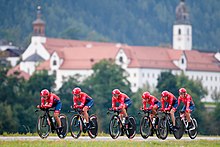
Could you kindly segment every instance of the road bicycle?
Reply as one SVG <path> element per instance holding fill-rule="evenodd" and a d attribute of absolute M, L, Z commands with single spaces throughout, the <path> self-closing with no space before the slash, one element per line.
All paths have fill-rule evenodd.
<path fill-rule="evenodd" d="M 175 138 L 177 139 L 179 138 L 178 135 L 179 132 L 175 130 L 176 131 L 173 131 L 173 127 L 171 118 L 170 117 L 170 113 L 168 111 L 162 112 L 163 111 L 158 111 L 158 119 L 159 117 L 158 126 L 158 130 L 159 138 L 163 140 L 165 140 L 167 138 L 169 131 L 171 135 L 173 133 Z M 178 129 L 178 126 L 180 126 L 180 121 L 179 123 L 178 119 L 175 119 L 175 122 Z"/>
<path fill-rule="evenodd" d="M 74 109 L 70 111 L 69 110 L 69 114 L 70 112 L 77 113 L 75 114 L 71 117 L 70 124 L 70 128 L 71 136 L 76 139 L 81 135 L 81 132 L 85 132 L 84 133 L 88 132 L 89 137 L 93 139 L 94 138 L 98 135 L 98 125 L 97 116 L 94 114 L 93 113 L 90 117 L 89 115 L 89 128 L 87 128 L 86 123 L 86 122 L 83 116 L 83 112 L 82 109 Z"/>
<path fill-rule="evenodd" d="M 144 116 L 141 118 L 140 123 L 140 133 L 143 138 L 146 139 L 155 132 L 157 137 L 160 138 L 158 131 L 158 124 L 159 118 L 157 117 L 157 113 L 156 115 L 153 119 L 153 123 L 152 120 L 150 118 L 150 114 L 153 112 L 149 110 L 143 110 L 138 113 L 139 114 L 144 113 Z"/>
<path fill-rule="evenodd" d="M 68 130 L 68 121 L 66 115 L 62 114 L 59 115 L 60 121 L 61 119 L 61 123 L 62 129 L 60 130 L 58 129 L 56 120 L 52 114 L 49 113 L 52 111 L 54 111 L 54 108 L 46 108 L 48 109 L 42 108 L 38 108 L 40 109 L 35 110 L 36 113 L 40 111 L 41 112 L 43 112 L 38 116 L 37 127 L 37 132 L 39 136 L 43 139 L 47 138 L 48 137 L 50 132 L 54 133 L 55 132 L 57 133 L 58 137 L 62 139 L 66 137 Z"/>
<path fill-rule="evenodd" d="M 130 139 L 134 138 L 134 137 L 136 134 L 136 122 L 134 117 L 130 116 L 128 117 L 128 121 L 126 124 L 124 120 L 123 121 L 121 120 L 119 115 L 121 111 L 122 110 L 113 110 L 110 108 L 107 113 L 108 114 L 112 113 L 113 114 L 110 120 L 109 127 L 109 133 L 112 138 L 115 139 L 119 137 L 119 135 L 123 135 L 125 131 L 126 136 Z"/>
<path fill-rule="evenodd" d="M 176 120 L 179 122 L 179 127 L 178 125 L 179 129 L 176 131 L 178 132 L 177 135 L 178 139 L 181 139 L 184 133 L 187 133 L 191 139 L 195 139 L 198 133 L 198 125 L 196 119 L 192 117 L 190 117 L 192 123 L 192 127 L 188 129 L 187 129 L 189 124 L 188 123 L 188 122 L 185 115 L 184 111 L 180 111 L 179 114 L 181 115 L 177 116 Z"/>

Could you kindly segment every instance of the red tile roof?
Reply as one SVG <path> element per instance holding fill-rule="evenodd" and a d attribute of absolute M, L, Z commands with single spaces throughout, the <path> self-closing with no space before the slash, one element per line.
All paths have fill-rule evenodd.
<path fill-rule="evenodd" d="M 116 45 L 115 43 L 95 42 L 88 41 L 70 40 L 63 39 L 47 38 L 44 45 L 50 54 L 54 52 L 58 53 L 59 57 L 63 59 L 63 63 L 59 69 L 91 69 L 93 65 L 103 59 L 115 59 L 116 55 L 121 47 L 131 62 L 128 66 L 128 68 L 146 68 L 169 69 L 174 69 L 178 70 L 179 68 L 172 62 L 175 60 L 180 60 L 181 55 L 185 54 L 187 59 L 187 70 L 210 71 L 220 71 L 219 63 L 214 57 L 214 53 L 203 53 L 196 50 L 187 51 L 175 50 L 170 48 L 154 47 L 135 46 L 121 45 Z M 46 61 L 40 65 L 37 69 L 49 69 L 49 61 Z"/>
<path fill-rule="evenodd" d="M 7 76 L 15 76 L 19 78 L 24 78 L 25 80 L 29 80 L 30 76 L 29 74 L 25 72 L 20 70 L 20 65 L 18 65 L 12 68 L 7 72 Z M 20 73 L 17 75 L 16 72 Z"/>

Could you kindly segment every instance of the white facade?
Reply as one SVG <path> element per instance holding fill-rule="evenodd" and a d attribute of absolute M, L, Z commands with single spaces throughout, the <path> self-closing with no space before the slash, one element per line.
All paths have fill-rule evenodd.
<path fill-rule="evenodd" d="M 173 49 L 180 50 L 191 50 L 192 48 L 192 26 L 188 24 L 177 24 L 173 25 Z"/>

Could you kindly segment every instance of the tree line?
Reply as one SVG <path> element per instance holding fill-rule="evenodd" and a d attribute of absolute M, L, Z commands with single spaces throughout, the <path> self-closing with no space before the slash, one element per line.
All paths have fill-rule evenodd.
<path fill-rule="evenodd" d="M 132 99 L 132 104 L 128 110 L 128 114 L 133 115 L 136 119 L 138 127 L 141 116 L 137 114 L 142 104 L 142 100 L 141 96 L 144 91 L 148 91 L 150 89 L 148 82 L 144 87 L 133 93 L 130 88 L 130 84 L 125 73 L 126 71 L 111 61 L 103 60 L 93 66 L 93 74 L 80 83 L 79 79 L 80 75 L 74 75 L 66 79 L 63 79 L 63 85 L 58 91 L 54 91 L 55 82 L 55 75 L 48 75 L 48 71 L 42 71 L 34 73 L 29 80 L 25 80 L 16 76 L 20 73 L 13 73 L 15 75 L 7 76 L 8 67 L 2 66 L 0 68 L 0 109 L 1 107 L 0 116 L 0 134 L 5 132 L 10 133 L 25 133 L 29 132 L 33 133 L 36 132 L 37 115 L 35 113 L 36 107 L 40 102 L 40 91 L 45 88 L 57 94 L 61 98 L 62 104 L 62 108 L 61 112 L 65 114 L 70 118 L 70 114 L 67 113 L 73 103 L 72 96 L 72 88 L 79 87 L 85 92 L 89 94 L 94 100 L 94 105 L 90 111 L 90 114 L 94 113 L 98 116 L 99 132 L 103 132 L 108 133 L 108 125 L 111 117 L 106 115 L 107 110 L 111 107 L 111 93 L 113 89 L 118 88 Z M 150 92 L 160 100 L 160 94 L 163 90 L 167 90 L 173 93 L 178 98 L 178 89 L 181 87 L 185 87 L 194 100 L 196 107 L 195 111 L 191 114 L 197 119 L 199 126 L 199 133 L 207 135 L 220 135 L 220 128 L 215 126 L 220 125 L 220 104 L 218 101 L 216 108 L 211 114 L 206 111 L 204 105 L 201 101 L 201 98 L 206 94 L 206 90 L 203 87 L 200 81 L 189 80 L 188 77 L 183 74 L 179 75 L 174 75 L 170 72 L 162 72 L 158 79 L 158 84 L 154 90 Z"/>
<path fill-rule="evenodd" d="M 175 10 L 180 1 L 180 0 L 171 1 L 149 0 L 137 0 L 133 1 L 119 0 L 82 0 L 78 1 L 68 0 L 63 1 L 59 0 L 36 1 L 30 0 L 1 0 L 0 7 L 1 11 L 0 12 L 0 39 L 10 41 L 14 44 L 24 48 L 28 45 L 32 32 L 32 23 L 36 18 L 37 5 L 41 5 L 42 18 L 46 23 L 46 36 L 51 37 L 83 40 L 104 41 L 119 42 L 129 44 L 127 45 L 160 46 L 170 46 L 172 42 L 172 26 L 175 21 Z M 193 42 L 193 49 L 208 51 L 219 51 L 220 45 L 218 38 L 220 38 L 220 30 L 218 26 L 220 25 L 220 8 L 219 10 L 220 0 L 201 0 L 203 1 L 196 0 L 195 1 L 187 0 L 185 2 L 188 9 L 192 26 Z"/>

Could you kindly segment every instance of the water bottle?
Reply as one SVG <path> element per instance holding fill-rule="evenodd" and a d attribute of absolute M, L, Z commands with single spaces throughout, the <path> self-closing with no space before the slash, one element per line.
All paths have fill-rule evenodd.
<path fill-rule="evenodd" d="M 83 123 L 86 124 L 86 119 L 85 120 L 84 118 Z"/>

